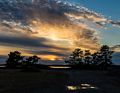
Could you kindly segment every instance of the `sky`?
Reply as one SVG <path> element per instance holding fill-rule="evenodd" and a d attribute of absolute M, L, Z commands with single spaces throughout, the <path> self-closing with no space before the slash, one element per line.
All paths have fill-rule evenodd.
<path fill-rule="evenodd" d="M 118 0 L 93 0 L 95 1 L 89 0 L 0 0 L 0 53 L 1 61 L 10 51 L 14 51 L 16 50 L 22 52 L 22 54 L 26 56 L 37 55 L 42 58 L 43 61 L 47 63 L 49 62 L 53 63 L 57 62 L 62 63 L 67 56 L 69 56 L 72 51 L 76 48 L 80 48 L 84 50 L 88 49 L 92 52 L 93 52 L 97 51 L 100 47 L 101 45 L 106 44 L 113 48 L 116 52 L 117 53 L 115 59 L 119 60 L 120 49 L 119 45 L 120 45 L 120 17 L 119 5 L 120 1 Z"/>
<path fill-rule="evenodd" d="M 91 10 L 96 11 L 94 12 L 100 13 L 106 17 L 113 20 L 118 21 L 120 21 L 120 14 L 119 5 L 120 1 L 118 0 L 93 0 L 95 1 L 87 0 L 69 0 L 72 2 L 79 3 L 79 4 L 84 6 Z M 101 33 L 101 37 L 102 37 L 101 43 L 110 45 L 114 45 L 118 44 L 119 46 L 120 42 L 120 36 L 119 38 L 120 33 L 120 29 L 119 28 L 115 28 L 111 27 L 109 29 L 105 30 L 102 29 Z"/>

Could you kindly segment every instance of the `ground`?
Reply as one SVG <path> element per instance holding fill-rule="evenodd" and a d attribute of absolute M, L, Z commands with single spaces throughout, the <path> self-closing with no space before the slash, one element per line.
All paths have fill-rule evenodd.
<path fill-rule="evenodd" d="M 65 70 L 55 69 L 45 70 L 41 70 L 38 72 L 26 72 L 19 70 L 13 70 L 3 69 L 5 70 L 0 70 L 0 93 L 120 93 L 120 80 L 118 77 L 108 74 L 108 72 L 102 71 L 98 71 L 72 70 Z"/>

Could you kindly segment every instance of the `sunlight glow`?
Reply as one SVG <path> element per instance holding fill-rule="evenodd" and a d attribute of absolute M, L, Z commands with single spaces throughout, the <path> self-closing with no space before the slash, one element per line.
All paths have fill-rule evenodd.
<path fill-rule="evenodd" d="M 60 59 L 60 58 L 54 55 L 40 55 L 40 57 L 44 60 L 48 60 L 55 61 L 56 59 Z"/>

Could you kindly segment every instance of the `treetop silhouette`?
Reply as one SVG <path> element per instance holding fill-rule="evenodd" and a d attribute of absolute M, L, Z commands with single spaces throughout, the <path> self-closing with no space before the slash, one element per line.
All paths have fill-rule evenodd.
<path fill-rule="evenodd" d="M 13 51 L 15 52 L 11 52 L 8 54 L 8 58 L 6 62 L 7 64 L 7 66 L 12 67 L 14 67 L 18 65 L 20 61 L 21 63 L 24 57 L 20 55 L 22 54 L 21 53 L 17 51 Z"/>
<path fill-rule="evenodd" d="M 71 64 L 69 65 L 77 65 L 81 66 L 79 65 L 84 66 L 82 65 L 86 66 L 84 65 L 89 66 L 101 66 L 102 68 L 106 68 L 111 65 L 112 65 L 112 57 L 113 51 L 111 51 L 110 47 L 106 45 L 104 45 L 100 48 L 101 49 L 96 52 L 92 54 L 91 54 L 90 50 L 88 50 L 82 51 L 82 50 L 78 48 L 74 50 L 72 54 L 70 56 L 68 60 L 64 62 Z"/>
<path fill-rule="evenodd" d="M 11 52 L 8 54 L 8 58 L 6 62 L 7 67 L 13 67 L 11 68 L 16 67 L 19 65 L 24 65 L 29 66 L 30 65 L 37 64 L 40 58 L 35 55 L 30 57 L 26 57 L 26 58 L 23 56 L 21 56 L 21 53 L 17 51 L 13 51 L 15 52 Z"/>

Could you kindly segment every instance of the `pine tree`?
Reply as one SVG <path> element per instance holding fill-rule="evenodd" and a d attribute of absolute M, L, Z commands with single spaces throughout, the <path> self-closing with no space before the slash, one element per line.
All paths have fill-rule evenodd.
<path fill-rule="evenodd" d="M 21 56 L 21 53 L 17 51 L 13 51 L 15 52 L 9 52 L 11 53 L 7 55 L 9 56 L 6 62 L 8 67 L 16 67 L 19 63 L 19 62 L 23 60 L 23 58 L 25 57 Z"/>

